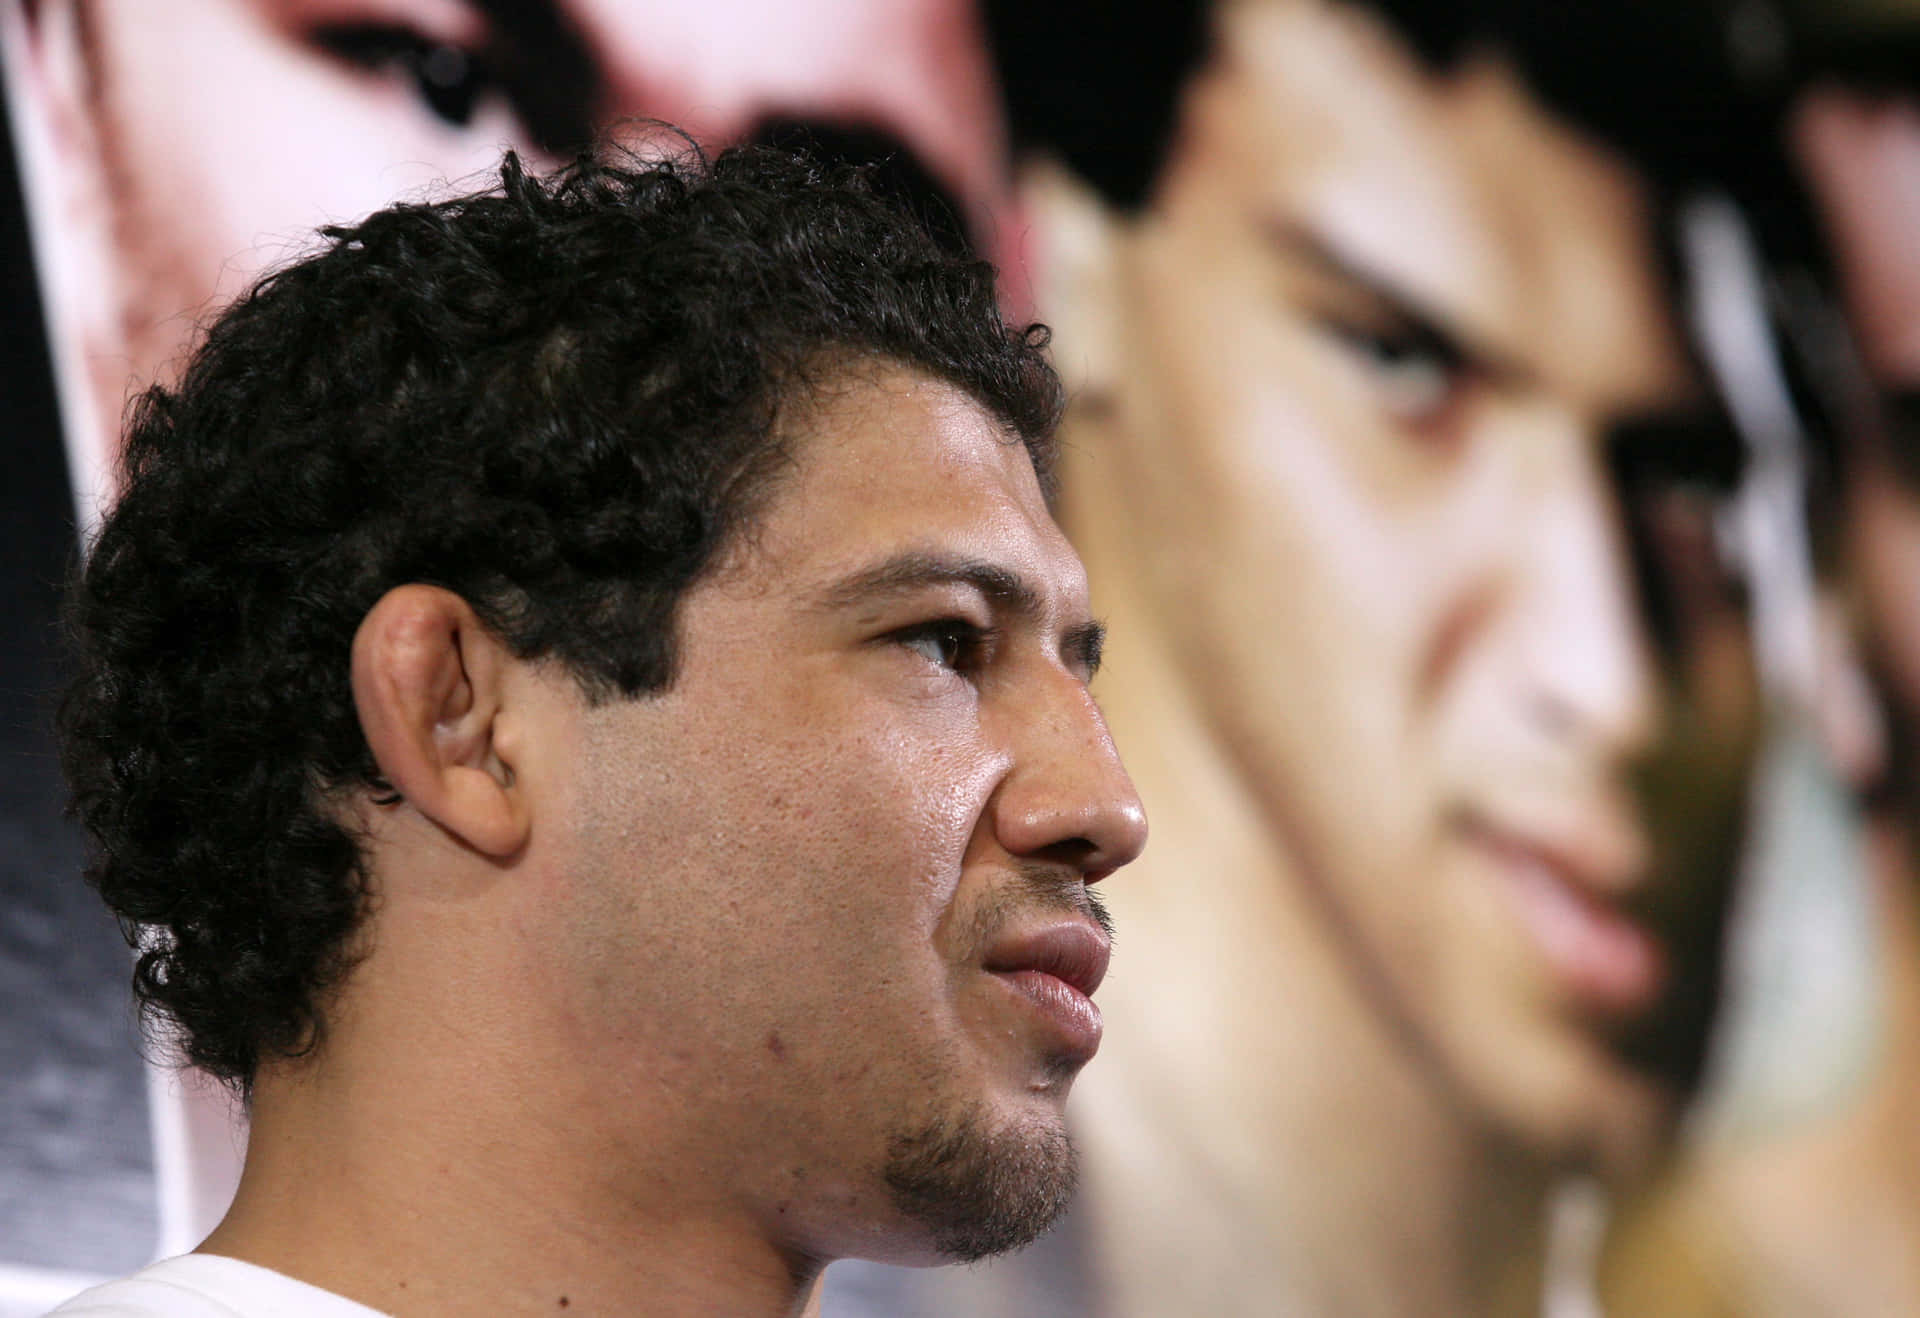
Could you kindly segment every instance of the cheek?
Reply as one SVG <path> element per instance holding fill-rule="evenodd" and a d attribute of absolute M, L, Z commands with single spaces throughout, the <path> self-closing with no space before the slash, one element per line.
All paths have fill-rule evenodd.
<path fill-rule="evenodd" d="M 1168 530 L 1152 559 L 1162 608 L 1176 619 L 1189 602 L 1211 607 L 1215 632 L 1242 631 L 1268 664 L 1354 673 L 1374 701 L 1398 698 L 1384 683 L 1403 686 L 1452 568 L 1436 561 L 1460 516 L 1462 465 L 1402 434 L 1384 418 L 1349 362 L 1256 270 L 1237 270 L 1229 256 L 1201 254 L 1181 232 L 1143 251 L 1139 305 L 1129 320 L 1152 328 L 1133 365 L 1139 391 L 1125 418 L 1139 453 L 1129 482 L 1140 522 Z"/>
<path fill-rule="evenodd" d="M 536 903 L 537 947 L 567 947 L 582 971 L 583 1022 L 600 1013 L 636 1032 L 712 1034 L 754 1048 L 771 1027 L 798 1044 L 819 1034 L 806 1024 L 871 1015 L 876 984 L 898 985 L 890 1000 L 923 1003 L 946 981 L 937 933 L 956 900 L 965 857 L 994 778 L 990 759 L 965 738 L 912 738 L 869 721 L 837 733 L 720 727 L 669 743 L 617 746 L 589 774 L 575 832 L 585 840 L 558 867 L 557 888 Z M 854 1024 L 841 1031 L 852 1038 L 871 1028 Z"/>
<path fill-rule="evenodd" d="M 762 766 L 735 790 L 738 813 L 756 820 L 770 854 L 788 856 L 792 881 L 818 895 L 840 893 L 841 916 L 865 922 L 879 912 L 929 928 L 951 898 L 972 839 L 977 835 L 999 768 L 977 731 L 958 718 L 900 720 L 879 709 L 852 714 L 844 710 L 780 738 L 762 737 L 731 752 L 745 763 L 750 755 Z"/>
<path fill-rule="evenodd" d="M 1330 384 L 1313 344 L 1269 328 L 1237 333 L 1215 329 L 1203 341 L 1206 352 L 1174 344 L 1158 375 L 1159 402 L 1133 479 L 1137 521 L 1159 535 L 1151 558 L 1156 608 L 1223 736 L 1258 739 L 1265 774 L 1277 779 L 1324 779 L 1330 792 L 1415 773 L 1408 760 L 1423 666 L 1457 587 L 1433 561 L 1435 514 L 1429 492 L 1406 489 L 1371 451 L 1383 443 L 1376 424 Z"/>

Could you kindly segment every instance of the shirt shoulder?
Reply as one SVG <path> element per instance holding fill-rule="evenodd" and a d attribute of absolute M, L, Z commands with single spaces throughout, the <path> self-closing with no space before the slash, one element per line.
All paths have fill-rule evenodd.
<path fill-rule="evenodd" d="M 384 1318 L 377 1311 L 317 1287 L 252 1264 L 213 1255 L 194 1254 L 161 1261 L 133 1275 L 84 1291 L 51 1312 L 47 1318 Z"/>

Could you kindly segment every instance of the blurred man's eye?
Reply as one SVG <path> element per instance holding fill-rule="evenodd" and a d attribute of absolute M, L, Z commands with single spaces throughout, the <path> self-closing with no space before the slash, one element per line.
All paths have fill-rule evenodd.
<path fill-rule="evenodd" d="M 1322 325 L 1359 364 L 1383 412 L 1400 423 L 1423 428 L 1440 424 L 1452 414 L 1471 380 L 1471 370 L 1457 349 L 1438 334 L 1416 325 L 1376 329 L 1332 317 Z"/>
<path fill-rule="evenodd" d="M 1685 660 L 1710 630 L 1745 616 L 1747 585 L 1723 531 L 1746 470 L 1745 446 L 1731 419 L 1718 409 L 1621 419 L 1606 437 L 1604 449 L 1624 520 L 1644 618 L 1659 649 L 1670 663 Z"/>
<path fill-rule="evenodd" d="M 501 92 L 501 85 L 488 68 L 484 55 L 455 44 L 436 41 L 404 27 L 385 25 L 342 25 L 317 29 L 312 36 L 317 45 L 343 60 L 372 72 L 404 78 L 422 104 L 449 127 L 468 127 L 479 103 L 487 96 Z"/>

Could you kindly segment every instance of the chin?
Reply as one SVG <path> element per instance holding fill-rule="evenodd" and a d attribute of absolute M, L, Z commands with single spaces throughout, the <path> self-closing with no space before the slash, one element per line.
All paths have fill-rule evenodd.
<path fill-rule="evenodd" d="M 1048 1230 L 1066 1212 L 1077 1183 L 1078 1159 L 1055 1100 L 1049 1099 L 1042 1113 L 1005 1118 L 981 1106 L 894 1134 L 883 1176 L 897 1211 L 927 1237 L 935 1262 L 971 1262 L 1024 1248 Z"/>
<path fill-rule="evenodd" d="M 1672 1144 L 1681 1105 L 1670 1088 L 1609 1056 L 1563 1071 L 1552 1083 L 1529 1094 L 1513 1096 L 1510 1129 L 1524 1149 L 1559 1173 L 1591 1175 L 1611 1187 L 1632 1186 L 1652 1174 Z"/>

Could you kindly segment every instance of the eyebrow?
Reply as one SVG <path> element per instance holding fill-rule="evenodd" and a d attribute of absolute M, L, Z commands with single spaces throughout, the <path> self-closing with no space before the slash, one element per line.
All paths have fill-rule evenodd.
<path fill-rule="evenodd" d="M 817 607 L 824 611 L 842 610 L 874 601 L 936 587 L 958 585 L 976 590 L 999 611 L 1037 620 L 1044 613 L 1041 593 L 1027 578 L 1000 564 L 984 560 L 922 551 L 907 551 L 831 583 L 817 596 Z M 1066 628 L 1061 641 L 1061 656 L 1084 669 L 1089 677 L 1100 668 L 1107 630 L 1099 621 L 1088 620 Z"/>
<path fill-rule="evenodd" d="M 537 143 L 555 153 L 586 147 L 595 134 L 594 112 L 604 103 L 605 72 L 587 38 L 553 0 L 467 0 L 494 30 L 486 51 L 490 58 L 502 59 L 503 83 Z"/>
<path fill-rule="evenodd" d="M 1456 361 L 1472 363 L 1476 369 L 1500 382 L 1527 382 L 1534 373 L 1522 363 L 1466 331 L 1385 274 L 1368 268 L 1363 259 L 1340 250 L 1334 242 L 1298 219 L 1268 217 L 1259 222 L 1261 230 L 1274 248 L 1315 268 L 1321 274 L 1351 288 L 1375 304 L 1437 352 Z"/>

